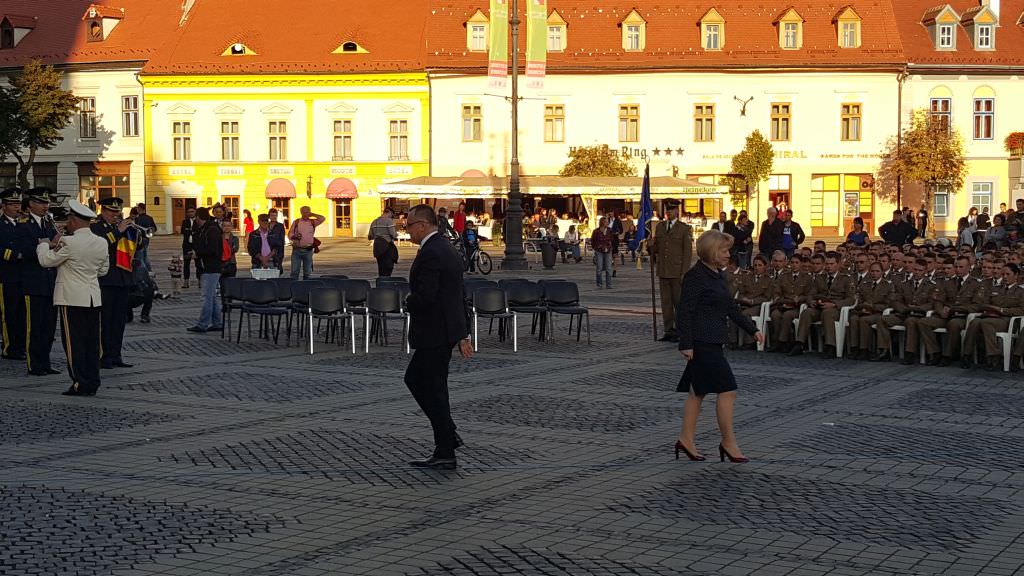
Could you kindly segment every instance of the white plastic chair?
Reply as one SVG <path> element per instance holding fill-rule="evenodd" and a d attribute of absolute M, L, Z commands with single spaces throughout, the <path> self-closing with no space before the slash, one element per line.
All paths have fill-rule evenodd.
<path fill-rule="evenodd" d="M 1014 338 L 1019 337 L 1021 326 L 1024 321 L 1024 316 L 1016 316 L 1011 318 L 1007 332 L 997 332 L 996 336 L 1000 339 L 1002 347 L 1003 365 L 1003 371 L 1008 373 L 1011 369 L 1011 365 L 1012 343 Z"/>

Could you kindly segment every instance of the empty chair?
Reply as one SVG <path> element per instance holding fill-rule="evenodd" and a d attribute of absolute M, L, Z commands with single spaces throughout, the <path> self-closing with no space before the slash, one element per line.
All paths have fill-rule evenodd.
<path fill-rule="evenodd" d="M 544 299 L 546 301 L 549 315 L 549 321 L 553 321 L 554 314 L 568 315 L 570 317 L 569 334 L 572 333 L 573 320 L 577 318 L 577 341 L 579 341 L 582 321 L 586 317 L 588 337 L 588 344 L 591 344 L 589 314 L 589 310 L 579 304 L 579 293 L 577 285 L 571 282 L 547 282 L 543 283 Z"/>
<path fill-rule="evenodd" d="M 229 338 L 231 328 L 230 324 L 233 310 L 241 310 L 243 297 L 242 288 L 243 283 L 254 280 L 247 278 L 229 277 L 223 279 L 221 298 L 222 316 L 221 337 L 223 338 L 226 332 Z"/>
<path fill-rule="evenodd" d="M 370 288 L 365 303 L 365 340 L 364 351 L 368 353 L 371 336 L 371 320 L 374 333 L 384 345 L 388 345 L 387 328 L 387 320 L 393 318 L 402 320 L 402 342 L 405 346 L 406 352 L 409 352 L 408 335 L 410 316 L 403 308 L 399 291 L 391 287 Z"/>
<path fill-rule="evenodd" d="M 267 280 L 275 284 L 277 292 L 278 301 L 283 302 L 289 302 L 291 299 L 291 293 L 290 289 L 291 285 L 294 280 L 290 277 L 285 277 L 281 278 L 278 278 Z"/>
<path fill-rule="evenodd" d="M 352 352 L 355 353 L 355 334 L 354 319 L 351 313 L 346 309 L 344 293 L 334 287 L 313 288 L 309 293 L 308 315 L 309 329 L 309 349 L 311 356 L 314 352 L 313 320 L 326 321 L 325 344 L 332 338 L 336 339 L 339 347 L 343 344 L 344 332 L 347 323 L 350 330 Z"/>
<path fill-rule="evenodd" d="M 290 344 L 290 337 L 293 325 L 293 320 L 297 321 L 298 325 L 296 327 L 297 341 L 301 341 L 303 324 L 305 318 L 308 313 L 309 295 L 310 291 L 316 288 L 324 287 L 323 281 L 319 280 L 299 280 L 293 281 L 290 285 L 290 306 L 286 331 L 286 344 Z"/>
<path fill-rule="evenodd" d="M 502 279 L 497 281 L 498 288 L 507 289 L 507 287 L 513 284 L 521 283 L 532 284 L 536 284 L 532 281 L 524 278 L 513 278 L 509 279 Z"/>
<path fill-rule="evenodd" d="M 326 275 L 322 275 L 318 276 L 318 279 L 329 279 L 327 278 L 343 280 L 350 278 L 346 275 L 340 274 L 328 274 Z"/>
<path fill-rule="evenodd" d="M 393 276 L 387 277 L 378 277 L 376 280 L 376 286 L 381 287 L 388 283 L 408 283 L 408 279 L 403 277 Z"/>
<path fill-rule="evenodd" d="M 509 309 L 515 313 L 532 314 L 531 334 L 537 333 L 538 323 L 540 328 L 539 339 L 544 341 L 546 332 L 547 316 L 548 311 L 543 299 L 543 290 L 539 285 L 526 281 L 509 283 L 505 288 L 508 301 Z"/>
<path fill-rule="evenodd" d="M 473 319 L 472 331 L 474 350 L 478 350 L 478 318 L 499 319 L 499 340 L 504 340 L 507 330 L 508 321 L 511 320 L 513 339 L 513 351 L 517 351 L 517 313 L 510 310 L 506 292 L 496 287 L 484 287 L 476 290 L 473 295 L 472 313 Z"/>
<path fill-rule="evenodd" d="M 260 317 L 260 324 L 259 328 L 261 337 L 269 338 L 271 318 L 277 318 L 274 334 L 274 343 L 278 342 L 279 331 L 282 317 L 288 314 L 289 308 L 277 305 L 277 292 L 276 287 L 272 282 L 251 280 L 242 284 L 243 301 L 241 311 L 246 321 L 249 336 L 251 337 L 251 317 L 254 313 Z M 236 342 L 240 342 L 242 323 L 240 318 Z"/>

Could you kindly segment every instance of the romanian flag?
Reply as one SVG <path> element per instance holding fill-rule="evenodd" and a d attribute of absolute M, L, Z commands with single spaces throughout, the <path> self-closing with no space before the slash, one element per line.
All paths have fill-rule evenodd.
<path fill-rule="evenodd" d="M 129 227 L 117 241 L 116 256 L 116 266 L 130 273 L 133 269 L 132 263 L 137 247 L 137 241 L 139 230 L 134 227 Z"/>

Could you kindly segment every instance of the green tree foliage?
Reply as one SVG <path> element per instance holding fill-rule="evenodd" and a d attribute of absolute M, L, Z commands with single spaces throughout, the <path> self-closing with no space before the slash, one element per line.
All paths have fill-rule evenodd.
<path fill-rule="evenodd" d="M 967 173 L 963 141 L 958 132 L 937 121 L 933 121 L 925 110 L 916 110 L 913 116 L 911 126 L 903 132 L 902 143 L 895 155 L 892 164 L 892 171 L 903 179 L 923 184 L 925 205 L 931 207 L 936 186 L 947 185 L 952 190 L 959 190 L 963 186 Z M 933 228 L 933 219 L 929 219 L 929 227 Z"/>
<path fill-rule="evenodd" d="M 755 130 L 747 137 L 744 149 L 732 158 L 731 169 L 733 173 L 740 176 L 752 190 L 756 194 L 759 190 L 761 182 L 767 180 L 773 170 L 774 152 L 771 144 L 759 131 Z"/>
<path fill-rule="evenodd" d="M 0 88 L 0 161 L 10 156 L 18 161 L 18 182 L 20 187 L 29 188 L 28 174 L 40 149 L 51 149 L 64 139 L 61 133 L 71 120 L 80 101 L 71 91 L 62 89 L 62 73 L 54 70 L 52 66 L 44 66 L 37 59 L 28 63 L 21 72 L 9 77 L 9 86 Z"/>
<path fill-rule="evenodd" d="M 560 176 L 616 177 L 631 176 L 637 175 L 628 155 L 618 153 L 607 146 L 576 147 L 570 151 L 570 160 L 560 171 Z"/>

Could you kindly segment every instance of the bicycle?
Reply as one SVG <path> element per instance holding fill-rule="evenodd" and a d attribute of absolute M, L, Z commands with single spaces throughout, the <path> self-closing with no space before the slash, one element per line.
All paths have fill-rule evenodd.
<path fill-rule="evenodd" d="M 484 275 L 488 275 L 493 270 L 493 264 L 490 255 L 483 250 L 477 249 L 473 254 L 470 260 L 467 261 L 466 268 L 468 270 L 475 266 L 475 269 Z"/>

